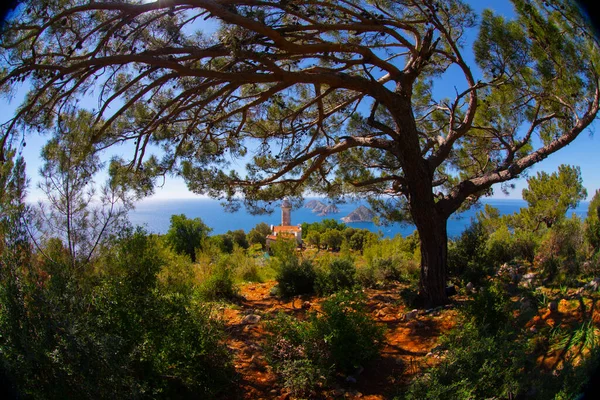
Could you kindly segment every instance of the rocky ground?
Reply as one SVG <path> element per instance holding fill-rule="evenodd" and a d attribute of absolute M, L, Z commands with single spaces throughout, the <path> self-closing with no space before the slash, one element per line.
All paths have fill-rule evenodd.
<path fill-rule="evenodd" d="M 354 375 L 345 377 L 341 376 L 333 387 L 319 394 L 319 398 L 378 399 L 392 398 L 398 387 L 406 382 L 424 366 L 435 364 L 440 356 L 434 350 L 440 335 L 453 327 L 456 319 L 456 310 L 451 306 L 434 310 L 414 312 L 405 308 L 400 298 L 400 286 L 392 285 L 382 289 L 365 289 L 368 300 L 368 306 L 374 319 L 387 327 L 385 344 L 379 358 Z M 321 299 L 314 297 L 303 297 L 284 302 L 271 295 L 271 290 L 277 282 L 272 281 L 264 283 L 254 283 L 243 285 L 241 291 L 242 300 L 236 306 L 222 308 L 222 316 L 230 336 L 229 347 L 234 354 L 234 364 L 239 376 L 236 398 L 251 399 L 289 399 L 289 395 L 278 383 L 274 372 L 266 362 L 263 347 L 265 339 L 264 321 L 280 311 L 303 318 L 309 310 L 318 308 Z"/>
<path fill-rule="evenodd" d="M 398 393 L 398 388 L 408 383 L 413 376 L 425 367 L 435 365 L 443 354 L 436 348 L 440 336 L 456 325 L 457 309 L 467 296 L 454 296 L 452 305 L 432 310 L 411 310 L 406 308 L 400 296 L 402 286 L 395 284 L 379 289 L 365 289 L 369 308 L 373 318 L 387 327 L 385 344 L 379 357 L 353 376 L 340 376 L 333 386 L 318 393 L 316 398 L 327 399 L 366 399 L 370 400 L 391 399 Z M 321 298 L 304 296 L 286 302 L 270 294 L 276 282 L 270 281 L 265 283 L 253 283 L 242 285 L 240 301 L 234 305 L 221 307 L 221 314 L 230 338 L 228 345 L 234 355 L 234 363 L 239 379 L 232 383 L 232 391 L 225 397 L 235 399 L 291 399 L 290 395 L 278 382 L 275 373 L 267 363 L 263 349 L 266 337 L 264 323 L 278 312 L 284 312 L 303 318 L 309 310 L 318 309 Z M 550 301 L 533 314 L 525 327 L 532 332 L 561 325 L 566 326 L 588 319 L 600 327 L 600 312 L 595 305 L 599 297 L 597 290 L 583 298 L 579 292 L 564 293 L 561 300 Z M 550 349 L 537 359 L 541 368 L 554 369 L 560 363 L 561 349 Z M 524 299 L 514 298 L 516 302 L 524 301 L 522 309 L 529 308 Z M 554 295 L 549 292 L 549 298 Z"/>

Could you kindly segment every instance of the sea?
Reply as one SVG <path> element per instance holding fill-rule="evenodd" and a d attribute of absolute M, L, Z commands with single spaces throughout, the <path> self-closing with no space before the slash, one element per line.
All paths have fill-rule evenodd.
<path fill-rule="evenodd" d="M 247 233 L 259 223 L 263 222 L 269 225 L 277 225 L 281 223 L 281 211 L 277 208 L 272 214 L 262 215 L 253 215 L 242 208 L 236 212 L 226 212 L 219 201 L 212 199 L 200 198 L 198 199 L 147 200 L 138 203 L 135 209 L 129 212 L 129 220 L 135 226 L 143 226 L 149 233 L 165 234 L 169 228 L 171 215 L 178 214 L 183 214 L 189 219 L 199 218 L 212 229 L 211 234 L 222 234 L 228 231 L 242 229 Z M 498 209 L 501 215 L 512 214 L 527 206 L 525 200 L 515 199 L 483 199 L 480 206 L 476 206 L 462 213 L 453 215 L 448 222 L 447 229 L 449 238 L 458 237 L 471 223 L 478 211 L 482 210 L 484 205 L 488 204 Z M 339 213 L 320 216 L 305 207 L 293 209 L 291 214 L 292 224 L 310 223 L 330 219 L 339 220 L 361 205 L 369 206 L 366 201 L 357 201 L 338 204 Z M 347 223 L 351 227 L 368 229 L 385 237 L 393 237 L 399 234 L 406 237 L 416 229 L 413 225 L 396 223 L 391 225 L 383 226 L 370 222 Z M 581 202 L 576 209 L 567 211 L 568 216 L 575 214 L 582 219 L 586 218 L 589 202 Z M 327 200 L 317 199 L 327 204 Z"/>

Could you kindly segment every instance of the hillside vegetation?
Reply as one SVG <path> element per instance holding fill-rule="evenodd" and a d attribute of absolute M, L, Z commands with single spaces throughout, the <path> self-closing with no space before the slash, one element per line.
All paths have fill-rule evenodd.
<path fill-rule="evenodd" d="M 598 363 L 600 260 L 600 191 L 594 194 L 586 220 L 565 213 L 578 202 L 564 202 L 558 190 L 554 196 L 542 195 L 569 171 L 565 168 L 554 174 L 531 177 L 526 198 L 530 206 L 513 215 L 503 216 L 487 205 L 461 236 L 448 245 L 449 304 L 428 310 L 419 303 L 419 239 L 417 234 L 389 239 L 330 220 L 304 225 L 305 243 L 300 250 L 294 242 L 278 241 L 266 250 L 264 238 L 269 228 L 260 224 L 250 232 L 232 231 L 217 236 L 200 220 L 173 215 L 169 232 L 161 237 L 130 226 L 122 218 L 87 258 L 77 256 L 69 242 L 59 231 L 31 238 L 26 222 L 33 217 L 19 195 L 23 185 L 17 162 L 5 182 L 10 191 L 3 197 L 0 299 L 0 368 L 9 395 L 25 398 L 264 398 L 475 399 L 492 398 L 571 399 L 584 392 L 591 373 Z"/>

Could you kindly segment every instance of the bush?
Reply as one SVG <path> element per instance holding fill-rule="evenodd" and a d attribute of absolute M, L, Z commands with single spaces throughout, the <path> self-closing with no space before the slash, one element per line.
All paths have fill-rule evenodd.
<path fill-rule="evenodd" d="M 212 271 L 206 280 L 201 285 L 199 289 L 199 293 L 202 299 L 211 301 L 216 300 L 233 300 L 237 298 L 238 294 L 238 290 L 234 281 L 234 273 L 231 266 L 229 264 L 229 257 L 223 257 Z"/>
<path fill-rule="evenodd" d="M 234 272 L 236 279 L 247 282 L 263 282 L 263 277 L 261 273 L 261 269 L 257 258 L 253 256 L 251 251 L 248 251 L 236 245 L 235 245 L 232 254 L 228 256 L 221 256 L 227 258 L 227 263 Z"/>
<path fill-rule="evenodd" d="M 535 258 L 537 264 L 542 270 L 547 279 L 552 280 L 558 278 L 565 279 L 569 277 L 572 278 L 580 272 L 579 268 L 586 255 L 583 227 L 579 218 L 574 216 L 572 218 L 564 220 L 556 224 L 549 229 L 543 238 Z"/>
<path fill-rule="evenodd" d="M 316 291 L 320 294 L 328 294 L 352 288 L 356 283 L 356 268 L 353 261 L 348 258 L 334 258 L 331 262 L 325 269 L 318 271 L 316 278 Z"/>
<path fill-rule="evenodd" d="M 482 222 L 478 221 L 474 221 L 461 235 L 458 239 L 450 242 L 448 248 L 448 272 L 449 276 L 457 277 L 467 282 L 472 282 L 479 285 L 491 271 L 487 264 L 485 256 L 485 248 L 489 235 Z"/>
<path fill-rule="evenodd" d="M 409 388 L 404 398 L 408 400 L 439 399 L 458 399 L 462 400 L 496 398 L 514 398 L 523 392 L 526 377 L 522 372 L 525 362 L 525 349 L 521 343 L 515 341 L 514 334 L 504 331 L 499 332 L 495 335 L 489 335 L 482 332 L 474 322 L 468 322 L 455 329 L 442 339 L 442 346 L 448 348 L 445 357 L 439 365 L 429 370 L 415 380 Z"/>
<path fill-rule="evenodd" d="M 282 313 L 278 314 L 275 319 L 266 325 L 270 334 L 267 340 L 267 352 L 269 360 L 287 388 L 293 391 L 295 395 L 300 396 L 315 388 L 317 384 L 330 377 L 332 372 L 339 371 L 346 373 L 352 372 L 359 366 L 363 365 L 376 357 L 383 342 L 383 330 L 371 320 L 364 305 L 364 299 L 353 293 L 338 293 L 323 303 L 321 314 L 311 313 L 306 321 L 301 321 Z"/>
<path fill-rule="evenodd" d="M 19 392 L 26 398 L 143 398 L 195 397 L 209 398 L 217 395 L 230 383 L 233 373 L 229 352 L 223 342 L 223 332 L 220 323 L 212 319 L 210 309 L 194 304 L 187 290 L 179 290 L 182 280 L 173 285 L 158 280 L 163 270 L 179 271 L 181 265 L 171 268 L 158 239 L 139 231 L 133 232 L 125 231 L 112 246 L 105 248 L 94 267 L 86 265 L 84 270 L 95 271 L 94 275 L 77 273 L 69 265 L 49 260 L 17 268 L 28 267 L 31 271 L 19 277 L 20 287 L 4 283 L 0 287 L 0 323 L 3 366 L 15 381 Z M 14 288 L 21 294 L 15 297 Z M 19 309 L 28 311 L 20 314 Z"/>
<path fill-rule="evenodd" d="M 287 297 L 310 293 L 314 292 L 316 273 L 312 262 L 305 260 L 301 262 L 297 259 L 288 259 L 281 264 L 276 278 L 281 295 Z"/>
<path fill-rule="evenodd" d="M 310 319 L 318 335 L 326 340 L 332 362 L 337 369 L 350 374 L 357 368 L 374 359 L 378 354 L 384 338 L 383 329 L 371 319 L 366 309 L 363 298 L 353 292 L 344 292 L 335 294 L 322 303 L 322 316 L 318 317 L 314 313 Z"/>
<path fill-rule="evenodd" d="M 333 229 L 328 229 L 320 235 L 320 242 L 330 250 L 335 251 L 339 251 L 342 245 L 343 241 L 343 236 L 340 230 Z"/>
<path fill-rule="evenodd" d="M 527 359 L 525 346 L 511 325 L 510 300 L 499 285 L 493 284 L 477 295 L 467 306 L 461 316 L 461 323 L 441 340 L 441 348 L 446 349 L 445 357 L 439 365 L 430 369 L 412 383 L 406 394 L 406 399 L 461 399 L 514 398 L 523 393 L 527 382 L 523 373 Z"/>

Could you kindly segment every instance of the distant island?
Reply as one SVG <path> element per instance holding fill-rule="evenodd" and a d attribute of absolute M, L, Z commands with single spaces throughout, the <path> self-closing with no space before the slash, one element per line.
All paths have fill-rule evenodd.
<path fill-rule="evenodd" d="M 305 207 L 311 209 L 313 213 L 317 213 L 320 216 L 324 216 L 330 214 L 337 213 L 340 211 L 335 204 L 326 205 L 322 202 L 318 200 L 311 200 L 305 204 Z"/>
<path fill-rule="evenodd" d="M 373 211 L 362 205 L 344 217 L 340 219 L 345 223 L 360 222 L 372 222 L 373 218 L 375 217 L 375 213 Z"/>

